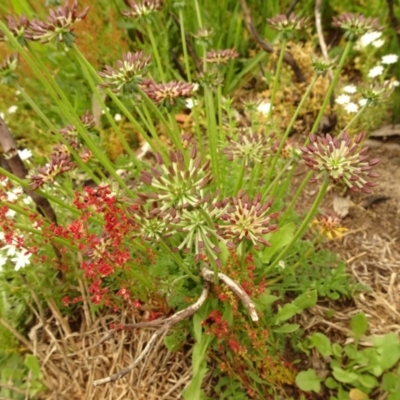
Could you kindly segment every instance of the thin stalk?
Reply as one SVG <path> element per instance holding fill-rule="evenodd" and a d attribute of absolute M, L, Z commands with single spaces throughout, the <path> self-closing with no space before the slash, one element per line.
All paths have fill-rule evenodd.
<path fill-rule="evenodd" d="M 190 67 L 188 54 L 186 40 L 185 30 L 184 21 L 184 17 L 182 8 L 179 8 L 179 16 L 180 28 L 181 36 L 182 46 L 184 57 L 185 68 L 188 82 L 192 82 Z"/>
<path fill-rule="evenodd" d="M 240 171 L 239 170 L 239 175 L 235 186 L 233 196 L 236 196 L 241 188 L 242 188 L 243 184 L 244 173 L 246 165 L 246 159 L 243 159 Z"/>
<path fill-rule="evenodd" d="M 275 74 L 273 86 L 271 94 L 270 107 L 268 114 L 268 120 L 271 121 L 272 116 L 272 112 L 276 94 L 278 87 L 280 76 L 281 71 L 283 63 L 283 59 L 286 47 L 287 41 L 287 39 L 283 39 L 281 45 L 280 54 L 278 60 L 277 68 Z"/>
<path fill-rule="evenodd" d="M 203 27 L 201 14 L 199 5 L 198 0 L 194 0 L 196 13 L 197 18 L 199 27 L 201 29 Z"/>
<path fill-rule="evenodd" d="M 183 269 L 190 278 L 196 282 L 200 282 L 200 278 L 192 273 L 185 264 L 182 259 L 173 252 L 163 240 L 162 239 L 159 243 L 161 248 L 177 263 L 179 267 Z"/>
<path fill-rule="evenodd" d="M 207 115 L 207 130 L 209 142 L 210 150 L 211 164 L 213 173 L 216 179 L 217 187 L 220 187 L 220 180 L 218 164 L 217 147 L 217 128 L 215 116 L 215 109 L 213 95 L 211 89 L 205 86 L 204 90 L 206 107 Z"/>
<path fill-rule="evenodd" d="M 261 172 L 261 162 L 256 162 L 251 174 L 249 186 L 249 193 L 252 193 L 254 186 L 258 184 L 258 180 Z"/>
<path fill-rule="evenodd" d="M 343 67 L 347 57 L 350 51 L 352 46 L 352 42 L 348 41 L 343 52 L 338 66 L 335 71 L 334 75 L 327 92 L 324 99 L 323 103 L 318 114 L 313 126 L 311 130 L 311 134 L 315 134 L 319 127 L 321 119 L 328 104 L 339 79 L 340 73 Z M 308 143 L 308 139 L 307 141 L 306 143 Z"/>
<path fill-rule="evenodd" d="M 220 85 L 218 85 L 217 89 L 216 98 L 217 102 L 218 122 L 218 137 L 220 141 L 224 140 L 223 135 L 223 127 L 222 108 L 222 89 Z"/>
<path fill-rule="evenodd" d="M 368 104 L 365 104 L 356 114 L 345 127 L 343 130 L 344 131 L 348 131 L 352 125 L 356 122 L 363 113 L 368 106 Z"/>
<path fill-rule="evenodd" d="M 279 172 L 271 183 L 262 194 L 262 200 L 264 200 L 268 194 L 269 192 L 273 193 L 273 191 L 276 186 L 283 175 L 287 170 L 291 164 L 293 160 L 289 160 L 284 166 L 283 168 L 280 168 Z"/>
<path fill-rule="evenodd" d="M 265 276 L 269 272 L 275 268 L 278 264 L 287 254 L 292 247 L 303 235 L 308 227 L 310 222 L 317 212 L 320 204 L 325 195 L 330 183 L 328 177 L 326 177 L 314 202 L 312 206 L 308 212 L 302 223 L 291 240 L 285 247 L 281 252 L 275 259 L 273 263 L 269 266 L 262 272 L 262 276 Z"/>
<path fill-rule="evenodd" d="M 161 79 L 164 83 L 166 80 L 165 76 L 157 46 L 152 29 L 151 28 L 150 24 L 146 24 L 146 28 L 151 44 L 154 56 L 155 56 L 156 62 Z"/>

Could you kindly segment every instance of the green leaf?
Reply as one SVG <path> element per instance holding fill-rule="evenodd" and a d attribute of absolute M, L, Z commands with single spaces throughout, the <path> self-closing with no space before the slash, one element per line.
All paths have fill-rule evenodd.
<path fill-rule="evenodd" d="M 313 369 L 309 369 L 306 371 L 302 371 L 297 375 L 295 380 L 297 385 L 301 390 L 308 391 L 313 391 L 317 393 L 319 393 L 321 388 L 321 378 L 319 378 Z"/>
<path fill-rule="evenodd" d="M 369 400 L 369 396 L 365 393 L 358 389 L 354 388 L 350 390 L 349 395 L 350 400 Z"/>
<path fill-rule="evenodd" d="M 360 312 L 353 316 L 350 323 L 351 329 L 355 336 L 359 337 L 365 334 L 368 328 L 368 321 L 364 313 Z"/>
<path fill-rule="evenodd" d="M 299 310 L 303 310 L 310 307 L 314 306 L 317 302 L 318 298 L 317 291 L 313 290 L 302 294 L 296 298 L 293 302 L 293 303 Z"/>
<path fill-rule="evenodd" d="M 164 338 L 164 344 L 169 351 L 174 352 L 180 349 L 185 340 L 185 335 L 183 331 L 175 330 L 174 331 Z"/>
<path fill-rule="evenodd" d="M 263 251 L 258 253 L 258 255 L 263 264 L 267 264 L 275 253 L 290 242 L 294 235 L 295 228 L 295 224 L 292 222 L 287 224 L 282 227 L 276 232 L 272 234 L 265 235 L 264 238 L 271 243 L 271 247 L 264 247 Z"/>
<path fill-rule="evenodd" d="M 332 345 L 332 352 L 334 356 L 338 358 L 342 357 L 342 348 L 339 344 L 335 343 L 333 344 Z"/>
<path fill-rule="evenodd" d="M 297 313 L 301 311 L 297 308 L 297 307 L 290 303 L 287 303 L 289 304 L 285 304 L 282 308 L 280 308 L 275 318 L 275 325 L 279 324 L 279 323 L 287 320 L 294 316 Z"/>
<path fill-rule="evenodd" d="M 42 374 L 39 363 L 37 357 L 31 354 L 27 354 L 24 361 L 24 365 L 28 367 L 31 372 L 32 372 L 33 378 L 37 379 L 38 378 L 42 378 Z"/>
<path fill-rule="evenodd" d="M 272 330 L 274 331 L 272 332 L 279 333 L 291 333 L 296 331 L 301 326 L 298 324 L 285 324 L 280 327 Z"/>
<path fill-rule="evenodd" d="M 318 332 L 313 334 L 310 338 L 311 343 L 310 347 L 315 347 L 323 357 L 328 357 L 333 354 L 332 353 L 332 348 L 330 340 L 327 336 L 322 333 Z"/>
<path fill-rule="evenodd" d="M 379 366 L 384 370 L 387 370 L 393 367 L 400 359 L 400 343 L 398 338 L 395 333 L 390 333 L 380 337 L 376 336 L 372 337 L 372 341 L 377 348 Z"/>
<path fill-rule="evenodd" d="M 359 374 L 358 376 L 358 380 L 362 386 L 363 385 L 366 388 L 371 389 L 379 386 L 379 383 L 377 379 L 373 376 L 369 374 Z"/>
<path fill-rule="evenodd" d="M 344 383 L 351 383 L 357 380 L 358 376 L 357 374 L 343 369 L 338 367 L 333 367 L 333 375 L 337 381 Z"/>
<path fill-rule="evenodd" d="M 279 297 L 266 293 L 257 298 L 256 302 L 257 310 L 262 311 L 263 311 L 271 306 L 275 301 L 279 299 Z"/>
<path fill-rule="evenodd" d="M 331 377 L 328 377 L 325 381 L 325 383 L 324 381 L 326 387 L 330 389 L 336 389 L 338 387 L 338 383 Z"/>

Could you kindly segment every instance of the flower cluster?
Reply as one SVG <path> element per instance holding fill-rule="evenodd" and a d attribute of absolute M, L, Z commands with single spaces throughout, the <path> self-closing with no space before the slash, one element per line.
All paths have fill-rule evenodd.
<path fill-rule="evenodd" d="M 315 219 L 311 224 L 311 226 L 317 228 L 319 236 L 326 236 L 330 240 L 341 239 L 344 232 L 349 230 L 341 225 L 342 219 L 337 215 L 333 212 L 328 212 L 321 214 L 317 215 Z"/>
<path fill-rule="evenodd" d="M 10 84 L 14 83 L 17 79 L 18 78 L 15 72 L 18 66 L 18 62 L 19 58 L 17 53 L 13 53 L 15 54 L 8 55 L 6 59 L 0 64 L 0 83 L 3 84 Z"/>
<path fill-rule="evenodd" d="M 71 6 L 69 5 L 68 0 L 66 0 L 64 6 L 60 6 L 55 9 L 50 10 L 47 22 L 35 19 L 30 22 L 29 29 L 26 33 L 26 38 L 35 41 L 39 41 L 42 43 L 47 43 L 53 40 L 55 40 L 57 44 L 61 42 L 65 43 L 67 46 L 71 47 L 75 41 L 75 37 L 73 25 L 78 22 L 84 19 L 89 11 L 89 7 L 86 7 L 82 12 L 78 13 L 78 1 L 74 0 Z"/>
<path fill-rule="evenodd" d="M 165 83 L 157 83 L 151 80 L 146 80 L 141 86 L 142 89 L 149 98 L 154 101 L 157 105 L 161 105 L 169 108 L 173 106 L 183 98 L 191 97 L 196 89 L 196 85 L 195 84 L 178 81 L 173 81 Z"/>
<path fill-rule="evenodd" d="M 333 25 L 342 29 L 346 32 L 344 35 L 347 40 L 351 41 L 355 41 L 362 36 L 370 32 L 380 30 L 379 20 L 376 18 L 366 17 L 361 14 L 345 13 L 341 15 L 333 18 Z"/>
<path fill-rule="evenodd" d="M 250 163 L 261 162 L 265 161 L 268 156 L 270 156 L 273 149 L 272 147 L 273 135 L 267 135 L 262 131 L 258 133 L 248 129 L 241 129 L 238 136 L 237 141 L 228 136 L 227 138 L 229 145 L 221 152 L 227 156 L 228 160 L 232 161 L 238 159 L 243 159 L 246 166 L 250 164 Z"/>
<path fill-rule="evenodd" d="M 124 0 L 125 2 L 130 8 L 128 11 L 123 11 L 122 13 L 126 18 L 141 19 L 148 20 L 148 17 L 155 12 L 161 9 L 161 0 L 143 0 L 139 2 L 131 0 Z"/>
<path fill-rule="evenodd" d="M 307 18 L 303 17 L 299 17 L 293 13 L 289 17 L 283 14 L 270 18 L 268 18 L 267 21 L 271 28 L 275 29 L 275 30 L 279 31 L 280 35 L 283 39 L 289 39 L 287 40 L 293 39 L 296 35 L 298 31 L 302 30 L 306 27 L 307 23 Z"/>
<path fill-rule="evenodd" d="M 7 22 L 8 28 L 12 34 L 22 46 L 26 44 L 26 33 L 29 27 L 30 23 L 28 19 L 25 15 L 20 15 L 19 20 L 12 16 L 7 16 Z M 4 33 L 0 30 L 0 41 L 5 41 L 6 37 Z"/>
<path fill-rule="evenodd" d="M 208 63 L 223 64 L 228 64 L 230 60 L 237 58 L 239 55 L 236 50 L 233 47 L 232 49 L 218 50 L 211 50 L 206 53 L 206 59 Z"/>
<path fill-rule="evenodd" d="M 147 56 L 141 51 L 133 53 L 129 52 L 123 54 L 122 59 L 116 62 L 116 68 L 106 65 L 102 72 L 97 73 L 107 81 L 102 86 L 110 88 L 114 92 L 120 94 L 128 94 L 136 92 L 138 87 L 142 82 L 144 77 L 147 73 L 147 68 L 150 63 L 151 56 Z"/>
<path fill-rule="evenodd" d="M 303 153 L 303 159 L 308 167 L 318 172 L 324 177 L 328 175 L 331 180 L 335 183 L 342 181 L 353 191 L 362 191 L 366 193 L 371 193 L 370 188 L 377 184 L 372 182 L 367 179 L 379 177 L 377 173 L 371 172 L 372 167 L 378 163 L 380 159 L 375 159 L 368 161 L 367 147 L 360 149 L 360 144 L 364 138 L 364 134 L 360 134 L 353 139 L 344 131 L 340 136 L 333 138 L 329 134 L 324 137 L 310 135 L 311 142 L 308 146 L 301 149 Z"/>

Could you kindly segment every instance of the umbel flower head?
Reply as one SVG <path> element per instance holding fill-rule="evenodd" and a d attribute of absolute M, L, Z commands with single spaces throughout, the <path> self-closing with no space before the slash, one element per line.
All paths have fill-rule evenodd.
<path fill-rule="evenodd" d="M 21 15 L 18 20 L 15 16 L 7 16 L 7 22 L 8 28 L 12 34 L 22 46 L 26 45 L 25 34 L 30 24 L 29 20 L 25 15 Z M 7 39 L 4 33 L 0 30 L 0 41 L 6 41 Z"/>
<path fill-rule="evenodd" d="M 26 34 L 26 38 L 31 40 L 38 41 L 42 43 L 47 43 L 54 39 L 58 43 L 63 42 L 71 48 L 75 40 L 75 35 L 73 31 L 73 26 L 75 23 L 84 19 L 88 13 L 89 7 L 86 7 L 82 12 L 78 14 L 78 1 L 74 0 L 71 6 L 69 4 L 69 0 L 66 0 L 65 4 L 49 11 L 48 21 L 46 22 L 35 19 L 31 21 L 29 29 Z"/>
<path fill-rule="evenodd" d="M 152 187 L 155 191 L 151 193 L 140 193 L 139 196 L 145 203 L 149 198 L 160 202 L 160 210 L 165 211 L 173 208 L 178 209 L 188 208 L 190 206 L 196 206 L 203 197 L 203 190 L 212 180 L 210 165 L 209 159 L 202 165 L 202 159 L 200 154 L 198 154 L 196 148 L 192 148 L 188 164 L 186 167 L 184 157 L 181 151 L 171 151 L 167 166 L 160 154 L 156 154 L 156 158 L 160 168 L 152 168 L 151 172 L 143 171 L 141 177 L 142 182 Z"/>
<path fill-rule="evenodd" d="M 345 13 L 341 15 L 333 18 L 333 26 L 341 28 L 345 31 L 344 37 L 348 40 L 353 42 L 363 35 L 369 32 L 382 30 L 381 29 L 378 18 L 366 17 L 359 13 L 357 14 L 349 13 Z"/>
<path fill-rule="evenodd" d="M 380 159 L 375 159 L 368 161 L 367 147 L 361 148 L 359 147 L 365 135 L 361 134 L 352 139 L 345 131 L 340 136 L 333 138 L 329 134 L 324 137 L 310 135 L 310 139 L 311 143 L 306 147 L 301 148 L 305 164 L 310 168 L 319 172 L 319 176 L 324 176 L 328 175 L 335 184 L 342 181 L 353 191 L 362 191 L 366 193 L 371 193 L 370 188 L 377 184 L 367 180 L 370 178 L 375 178 L 379 175 L 371 171 L 372 167 L 378 163 Z M 315 177 L 314 181 L 318 180 Z"/>
<path fill-rule="evenodd" d="M 177 81 L 173 81 L 166 83 L 157 83 L 151 80 L 148 80 L 142 84 L 141 87 L 145 94 L 158 105 L 162 105 L 168 108 L 175 106 L 177 102 L 183 98 L 191 97 L 196 87 L 194 84 L 185 82 Z"/>
<path fill-rule="evenodd" d="M 261 201 L 261 193 L 257 194 L 252 201 L 246 193 L 240 190 L 236 198 L 232 198 L 231 204 L 221 218 L 225 221 L 224 225 L 220 225 L 219 233 L 228 240 L 228 246 L 233 247 L 240 246 L 246 240 L 252 242 L 255 248 L 259 250 L 261 244 L 265 246 L 270 246 L 270 244 L 263 236 L 278 229 L 277 225 L 270 222 L 278 216 L 278 213 L 269 213 L 272 203 L 272 198 L 263 204 Z"/>
<path fill-rule="evenodd" d="M 391 85 L 390 81 L 387 81 L 382 84 L 370 84 L 372 85 L 362 87 L 360 91 L 362 98 L 360 102 L 362 106 L 365 104 L 368 106 L 376 106 L 388 100 L 395 88 Z"/>
<path fill-rule="evenodd" d="M 161 0 L 146 0 L 138 1 L 128 0 L 124 0 L 125 4 L 130 8 L 130 10 L 121 12 L 126 18 L 143 19 L 148 20 L 148 17 L 153 13 L 161 9 Z"/>
<path fill-rule="evenodd" d="M 275 30 L 279 31 L 281 37 L 288 40 L 292 39 L 296 36 L 297 32 L 305 28 L 307 22 L 307 18 L 303 17 L 299 17 L 293 13 L 289 17 L 283 14 L 276 16 L 272 18 L 268 18 L 267 21 L 271 28 L 275 29 Z"/>
<path fill-rule="evenodd" d="M 327 212 L 317 215 L 313 222 L 312 221 L 311 226 L 316 228 L 320 236 L 326 236 L 330 240 L 338 239 L 342 239 L 342 236 L 344 232 L 348 231 L 348 229 L 340 225 L 342 220 L 338 215 L 337 216 L 334 212 L 328 211 Z"/>
<path fill-rule="evenodd" d="M 226 137 L 229 145 L 221 151 L 227 156 L 228 160 L 232 161 L 236 159 L 242 159 L 246 165 L 256 162 L 263 162 L 272 153 L 272 145 L 273 135 L 266 136 L 262 130 L 259 134 L 248 129 L 241 129 L 236 141 L 230 137 Z"/>
<path fill-rule="evenodd" d="M 239 55 L 236 50 L 233 47 L 232 49 L 218 50 L 211 50 L 206 53 L 206 59 L 208 63 L 223 64 L 228 64 L 230 60 L 237 58 Z"/>
<path fill-rule="evenodd" d="M 17 79 L 18 78 L 15 72 L 18 66 L 18 53 L 13 53 L 15 54 L 8 55 L 4 61 L 0 65 L 0 83 L 3 84 L 10 84 L 14 83 Z"/>
<path fill-rule="evenodd" d="M 139 84 L 142 83 L 144 75 L 146 75 L 148 66 L 152 56 L 147 56 L 141 51 L 133 53 L 129 52 L 123 54 L 122 59 L 116 62 L 116 69 L 106 65 L 102 72 L 97 73 L 107 81 L 102 86 L 110 88 L 113 92 L 121 94 L 128 94 L 136 92 Z"/>

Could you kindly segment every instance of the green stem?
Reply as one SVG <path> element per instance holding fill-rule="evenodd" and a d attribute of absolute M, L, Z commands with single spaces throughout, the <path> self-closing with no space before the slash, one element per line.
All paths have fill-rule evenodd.
<path fill-rule="evenodd" d="M 184 57 L 185 68 L 188 82 L 192 81 L 188 54 L 187 49 L 186 39 L 184 21 L 183 11 L 180 7 L 179 10 L 179 16 L 180 28 L 181 36 L 182 46 Z"/>
<path fill-rule="evenodd" d="M 344 131 L 348 131 L 352 125 L 356 122 L 363 113 L 368 106 L 368 104 L 365 104 L 350 121 L 345 127 L 343 130 Z"/>
<path fill-rule="evenodd" d="M 198 0 L 194 0 L 196 12 L 196 14 L 198 22 L 199 28 L 201 28 L 203 27 L 201 14 L 200 9 L 198 2 Z"/>
<path fill-rule="evenodd" d="M 262 274 L 264 276 L 266 275 L 277 266 L 280 261 L 284 259 L 284 258 L 292 247 L 303 235 L 308 227 L 310 222 L 317 212 L 320 204 L 329 186 L 330 180 L 326 177 L 314 202 L 296 233 L 288 244 L 275 259 L 273 263 L 264 270 Z"/>
<path fill-rule="evenodd" d="M 243 159 L 240 171 L 239 170 L 239 175 L 237 180 L 236 183 L 234 191 L 233 196 L 236 196 L 243 185 L 243 181 L 246 164 L 246 159 Z"/>
<path fill-rule="evenodd" d="M 222 87 L 219 85 L 217 88 L 217 92 L 216 97 L 217 101 L 218 121 L 218 137 L 220 141 L 222 141 L 226 138 L 223 137 L 223 127 L 222 108 Z"/>
<path fill-rule="evenodd" d="M 146 28 L 151 44 L 154 56 L 155 56 L 156 62 L 161 79 L 164 83 L 166 80 L 161 61 L 157 46 L 152 29 L 151 28 L 150 24 L 146 24 Z"/>

